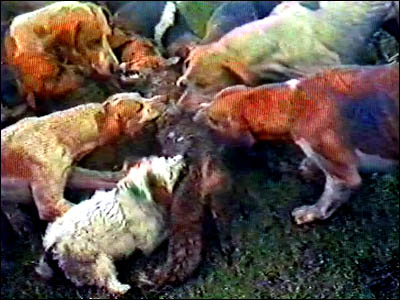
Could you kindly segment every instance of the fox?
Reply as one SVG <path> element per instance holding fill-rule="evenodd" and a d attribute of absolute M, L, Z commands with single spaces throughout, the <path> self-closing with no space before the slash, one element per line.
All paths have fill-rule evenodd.
<path fill-rule="evenodd" d="M 399 63 L 394 64 L 374 66 L 345 66 L 329 69 L 301 79 L 293 79 L 282 83 L 261 85 L 257 87 L 249 87 L 242 85 L 233 86 L 220 91 L 195 119 L 203 119 L 206 123 L 223 142 L 251 146 L 258 141 L 281 141 L 298 145 L 306 156 L 299 167 L 304 174 L 313 174 L 319 169 L 323 171 L 326 179 L 323 193 L 315 204 L 298 207 L 291 212 L 295 222 L 301 224 L 327 219 L 361 186 L 362 180 L 359 172 L 388 172 L 399 166 Z"/>
<path fill-rule="evenodd" d="M 119 93 L 111 96 L 102 103 L 92 103 L 79 105 L 70 109 L 60 111 L 41 117 L 29 117 L 1 130 L 1 176 L 2 198 L 7 196 L 6 191 L 23 187 L 20 196 L 25 197 L 29 187 L 41 220 L 52 221 L 61 216 L 71 208 L 74 204 L 64 198 L 64 189 L 68 180 L 73 186 L 78 187 L 77 178 L 93 178 L 92 174 L 85 172 L 73 172 L 73 165 L 99 146 L 111 143 L 123 135 L 129 136 L 133 138 L 139 135 L 143 126 L 159 117 L 165 106 L 166 96 L 156 96 L 150 99 L 142 98 L 139 93 Z M 97 173 L 97 178 L 107 177 Z M 116 176 L 110 175 L 110 181 Z"/>

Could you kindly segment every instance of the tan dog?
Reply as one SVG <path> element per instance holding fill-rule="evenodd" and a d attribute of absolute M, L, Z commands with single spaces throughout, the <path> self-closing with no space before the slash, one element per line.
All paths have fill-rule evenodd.
<path fill-rule="evenodd" d="M 184 65 L 184 73 L 177 81 L 177 86 L 184 85 L 200 90 L 204 93 L 214 93 L 224 88 L 237 84 L 243 84 L 254 86 L 264 83 L 281 82 L 290 79 L 312 74 L 327 68 L 344 64 L 365 64 L 370 63 L 370 54 L 367 47 L 368 40 L 384 21 L 394 17 L 395 9 L 394 2 L 386 1 L 369 1 L 352 3 L 351 1 L 324 1 L 321 9 L 315 11 L 309 10 L 295 1 L 285 1 L 274 9 L 270 16 L 238 27 L 229 32 L 217 41 L 207 45 L 196 46 L 192 49 Z"/>
<path fill-rule="evenodd" d="M 209 125 L 219 133 L 221 137 L 251 144 L 258 140 L 279 140 L 295 142 L 307 156 L 301 166 L 304 172 L 312 172 L 317 165 L 325 174 L 326 178 L 325 190 L 316 204 L 295 209 L 292 214 L 298 224 L 309 222 L 318 219 L 327 219 L 343 203 L 348 200 L 350 193 L 361 185 L 360 171 L 386 171 L 398 165 L 399 145 L 399 64 L 365 67 L 347 67 L 329 70 L 301 80 L 293 80 L 280 84 L 263 85 L 255 88 L 237 86 L 225 89 L 216 95 L 214 101 L 206 110 L 206 119 Z"/>
<path fill-rule="evenodd" d="M 111 34 L 111 30 L 101 8 L 92 3 L 83 3 L 72 1 L 62 1 L 50 5 L 38 10 L 18 16 L 13 21 L 10 27 L 10 33 L 5 42 L 7 63 L 16 68 L 21 77 L 24 95 L 30 106 L 36 107 L 35 98 L 46 99 L 64 96 L 81 86 L 85 76 L 89 75 L 94 71 L 106 76 L 110 75 L 112 65 L 116 66 L 118 62 L 110 47 L 107 39 Z"/>
<path fill-rule="evenodd" d="M 1 131 L 1 172 L 2 184 L 30 185 L 32 195 L 41 219 L 51 221 L 66 212 L 72 204 L 64 198 L 63 193 L 72 165 L 97 147 L 108 143 L 125 134 L 133 137 L 139 133 L 145 123 L 158 117 L 164 108 L 165 96 L 157 96 L 150 99 L 143 98 L 137 93 L 122 93 L 111 96 L 102 104 L 95 103 L 77 106 L 64 111 L 56 112 L 40 118 L 34 117 L 24 119 L 6 128 Z"/>

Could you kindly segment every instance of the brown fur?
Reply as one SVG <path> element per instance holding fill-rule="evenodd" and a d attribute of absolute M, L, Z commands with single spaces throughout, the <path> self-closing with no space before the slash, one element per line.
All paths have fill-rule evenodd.
<path fill-rule="evenodd" d="M 68 110 L 54 113 L 40 118 L 34 117 L 24 119 L 1 131 L 1 172 L 2 180 L 16 180 L 29 181 L 34 201 L 36 205 L 41 219 L 51 221 L 64 213 L 71 207 L 72 203 L 66 200 L 63 195 L 65 186 L 73 164 L 100 145 L 110 143 L 122 135 L 136 136 L 141 130 L 145 123 L 156 118 L 164 107 L 161 101 L 165 101 L 165 97 L 159 96 L 149 100 L 141 97 L 136 93 L 120 93 L 112 96 L 102 104 L 93 104 L 81 105 Z"/>
<path fill-rule="evenodd" d="M 12 22 L 10 29 L 10 35 L 6 37 L 5 43 L 7 63 L 14 67 L 20 75 L 24 94 L 30 106 L 36 107 L 35 98 L 46 99 L 65 96 L 82 85 L 84 77 L 89 75 L 94 71 L 106 76 L 110 75 L 111 66 L 118 63 L 106 39 L 111 35 L 111 30 L 103 13 L 99 7 L 91 3 L 80 4 L 76 2 L 72 4 L 55 3 L 39 10 L 19 16 Z"/>
<path fill-rule="evenodd" d="M 146 69 L 158 69 L 164 67 L 166 61 L 157 51 L 153 44 L 148 40 L 142 38 L 136 37 L 138 38 L 133 38 L 123 47 L 121 59 L 122 63 L 126 63 L 126 71 L 136 71 L 140 72 Z"/>
<path fill-rule="evenodd" d="M 171 234 L 169 241 L 168 255 L 166 263 L 155 271 L 150 277 L 150 281 L 157 287 L 161 287 L 165 285 L 184 281 L 191 275 L 198 266 L 201 260 L 205 234 L 203 230 L 206 209 L 209 209 L 215 219 L 223 249 L 228 250 L 230 246 L 230 233 L 229 228 L 230 216 L 226 209 L 229 205 L 225 202 L 230 201 L 231 179 L 220 158 L 219 152 L 211 138 L 209 129 L 201 124 L 197 124 L 192 121 L 192 114 L 187 112 L 181 107 L 171 108 L 157 120 L 159 130 L 157 138 L 161 145 L 163 156 L 183 155 L 188 168 L 182 179 L 178 184 L 171 200 L 170 210 Z"/>
<path fill-rule="evenodd" d="M 298 144 L 313 163 L 323 170 L 327 178 L 326 188 L 324 193 L 315 205 L 300 208 L 292 212 L 298 224 L 329 217 L 340 204 L 347 200 L 350 191 L 360 186 L 361 180 L 358 170 L 364 168 L 366 161 L 358 151 L 371 155 L 377 155 L 398 165 L 399 145 L 399 66 L 396 64 L 387 66 L 336 68 L 301 80 L 293 87 L 293 81 L 281 84 L 265 85 L 254 88 L 239 86 L 225 89 L 215 96 L 214 102 L 206 109 L 206 119 L 209 125 L 218 132 L 221 137 L 234 141 L 245 142 L 250 145 L 259 140 L 281 140 Z M 379 134 L 369 133 L 360 124 L 356 124 L 357 132 L 349 125 L 351 121 L 345 118 L 341 110 L 345 105 L 354 104 L 363 105 L 363 101 L 371 100 L 375 103 L 381 102 L 382 111 L 375 112 L 371 109 L 368 113 L 381 113 L 384 117 L 377 115 Z M 367 107 L 359 106 L 363 109 L 370 109 Z"/>

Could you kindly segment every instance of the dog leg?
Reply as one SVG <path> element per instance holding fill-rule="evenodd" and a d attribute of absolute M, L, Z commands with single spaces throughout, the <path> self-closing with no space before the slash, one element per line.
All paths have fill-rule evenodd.
<path fill-rule="evenodd" d="M 41 220 L 52 221 L 57 217 L 61 216 L 73 206 L 74 204 L 70 202 L 64 198 L 64 190 L 66 185 L 67 179 L 67 172 L 65 172 L 60 176 L 55 175 L 57 174 L 52 174 L 53 178 L 49 178 L 49 176 L 45 176 L 41 179 L 39 175 L 39 179 L 31 183 L 32 195 L 36 206 L 38 210 L 39 216 Z"/>
<path fill-rule="evenodd" d="M 100 253 L 97 258 L 93 270 L 94 281 L 95 281 L 97 286 L 101 287 L 105 287 L 109 292 L 113 294 L 120 295 L 124 294 L 132 287 L 128 284 L 122 284 L 117 278 L 117 272 L 114 263 L 105 253 Z"/>
<path fill-rule="evenodd" d="M 349 150 L 337 144 L 331 144 L 324 149 L 329 149 L 329 151 L 321 151 L 321 154 L 314 152 L 310 145 L 306 140 L 302 138 L 296 142 L 306 154 L 310 158 L 322 169 L 326 177 L 325 189 L 322 195 L 315 205 L 310 205 L 302 206 L 293 210 L 292 214 L 297 224 L 301 224 L 311 222 L 318 219 L 323 220 L 328 218 L 345 202 L 349 199 L 352 191 L 361 185 L 361 178 L 358 172 L 353 153 Z M 339 156 L 334 156 L 340 148 Z"/>
<path fill-rule="evenodd" d="M 123 170 L 115 172 L 108 171 L 104 171 L 92 170 L 74 166 L 71 170 L 71 174 L 68 178 L 67 185 L 72 188 L 79 189 L 111 189 L 116 187 L 117 182 L 127 175 L 127 170 Z"/>

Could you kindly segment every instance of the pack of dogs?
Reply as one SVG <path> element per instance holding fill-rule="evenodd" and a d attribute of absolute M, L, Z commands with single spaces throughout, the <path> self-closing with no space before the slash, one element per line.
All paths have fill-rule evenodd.
<path fill-rule="evenodd" d="M 114 261 L 128 256 L 137 249 L 149 256 L 164 240 L 168 239 L 168 255 L 165 264 L 143 276 L 138 284 L 151 289 L 187 280 L 201 262 L 204 234 L 205 210 L 209 210 L 214 218 L 222 241 L 229 240 L 230 216 L 227 201 L 232 201 L 233 179 L 223 162 L 221 148 L 226 147 L 251 147 L 259 141 L 280 141 L 297 145 L 305 155 L 298 172 L 306 178 L 321 170 L 326 178 L 324 190 L 315 204 L 298 207 L 292 211 L 293 222 L 300 224 L 327 219 L 361 187 L 363 172 L 390 172 L 399 166 L 399 62 L 373 66 L 370 51 L 366 46 L 374 34 L 389 22 L 398 23 L 399 11 L 398 1 L 230 1 L 204 2 L 204 19 L 194 20 L 189 13 L 194 10 L 181 1 L 93 1 L 85 3 L 70 1 L 51 3 L 39 0 L 35 7 L 14 4 L 20 15 L 15 15 L 7 30 L 3 30 L 3 18 L 9 18 L 10 8 L 2 2 L 2 84 L 2 123 L 16 112 L 8 112 L 8 106 L 35 114 L 38 107 L 65 97 L 85 84 L 86 78 L 115 83 L 122 90 L 108 98 L 41 116 L 25 117 L 1 129 L 1 202 L 34 203 L 40 220 L 50 222 L 43 238 L 44 253 L 36 270 L 44 278 L 52 277 L 54 264 L 77 286 L 94 285 L 116 295 L 126 294 L 131 285 L 119 283 Z M 119 172 L 90 170 L 78 167 L 77 163 L 101 146 L 111 144 L 124 136 L 136 141 L 149 123 L 156 127 L 155 138 L 160 146 L 159 157 L 153 156 L 126 163 Z M 66 187 L 97 190 L 92 197 L 77 204 L 63 196 Z"/>

